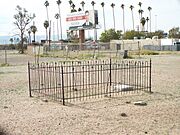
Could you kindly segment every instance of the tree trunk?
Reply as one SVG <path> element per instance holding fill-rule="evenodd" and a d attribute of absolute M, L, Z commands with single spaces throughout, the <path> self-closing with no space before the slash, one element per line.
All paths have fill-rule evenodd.
<path fill-rule="evenodd" d="M 134 19 L 133 10 L 132 12 L 132 18 L 133 26 L 133 30 L 135 30 L 134 27 Z"/>
<path fill-rule="evenodd" d="M 34 34 L 34 44 L 35 42 L 35 32 Z"/>
<path fill-rule="evenodd" d="M 23 42 L 24 44 L 23 39 L 23 32 L 21 32 L 21 42 L 20 46 L 19 53 L 23 54 L 24 52 L 24 47 Z"/>
<path fill-rule="evenodd" d="M 106 27 L 105 20 L 105 15 L 104 6 L 103 9 L 103 14 L 104 26 L 104 31 L 106 31 Z"/>
<path fill-rule="evenodd" d="M 124 8 L 123 10 L 123 29 L 125 35 L 125 19 Z"/>
<path fill-rule="evenodd" d="M 59 41 L 59 31 L 58 22 L 58 18 L 57 20 L 57 41 Z"/>
<path fill-rule="evenodd" d="M 114 8 L 112 9 L 113 11 L 113 17 L 114 27 L 114 31 L 115 29 L 115 17 L 114 12 Z"/>
<path fill-rule="evenodd" d="M 46 43 L 48 39 L 48 34 L 47 29 L 46 27 Z"/>

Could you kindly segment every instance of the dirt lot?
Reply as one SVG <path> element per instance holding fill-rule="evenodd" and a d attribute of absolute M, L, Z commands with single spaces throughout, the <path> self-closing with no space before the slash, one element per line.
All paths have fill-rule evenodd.
<path fill-rule="evenodd" d="M 151 56 L 153 64 L 152 77 L 152 94 L 142 93 L 131 95 L 126 94 L 126 95 L 120 97 L 95 99 L 88 102 L 83 102 L 65 106 L 60 103 L 54 102 L 43 102 L 42 100 L 35 98 L 29 98 L 28 93 L 27 61 L 34 61 L 33 57 L 25 55 L 18 55 L 14 52 L 8 55 L 8 63 L 11 65 L 7 67 L 0 67 L 0 134 L 15 135 L 67 135 L 72 134 L 76 135 L 83 134 L 81 135 L 88 134 L 92 135 L 97 134 L 108 135 L 112 134 L 127 135 L 142 135 L 146 134 L 151 135 L 179 135 L 180 131 L 180 55 L 167 55 Z M 132 103 L 140 100 L 145 101 L 148 106 L 137 106 Z M 0 51 L 0 64 L 4 62 L 4 52 Z M 126 117 L 122 116 L 122 112 L 126 114 Z M 57 60 L 59 58 L 54 59 L 53 58 L 47 60 Z M 43 57 L 42 61 L 46 60 L 48 59 Z"/>

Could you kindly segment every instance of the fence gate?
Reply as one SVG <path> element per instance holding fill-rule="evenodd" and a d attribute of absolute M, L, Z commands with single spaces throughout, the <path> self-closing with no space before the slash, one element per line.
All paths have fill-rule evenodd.
<path fill-rule="evenodd" d="M 140 91 L 144 91 L 151 92 L 151 60 L 147 61 L 124 60 L 120 61 L 114 61 L 110 60 L 86 61 L 66 62 L 52 63 L 48 63 L 34 64 L 28 63 L 29 85 L 29 96 L 48 97 L 52 99 L 52 100 L 61 101 L 65 106 L 65 102 L 70 102 L 80 100 L 84 100 L 89 99 L 94 97 L 115 96 L 122 93 L 127 93 L 142 90 Z"/>

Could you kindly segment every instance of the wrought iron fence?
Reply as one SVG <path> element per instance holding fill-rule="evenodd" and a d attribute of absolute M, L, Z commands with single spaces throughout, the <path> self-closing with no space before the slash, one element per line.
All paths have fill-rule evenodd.
<path fill-rule="evenodd" d="M 144 91 L 151 92 L 151 61 L 139 61 L 131 60 L 113 61 L 111 60 L 85 61 L 68 62 L 50 63 L 32 64 L 28 63 L 29 85 L 29 96 L 49 97 L 53 100 L 60 101 L 65 105 L 65 102 L 69 102 L 73 101 L 89 99 L 93 97 L 114 96 L 119 94 L 140 91 Z"/>

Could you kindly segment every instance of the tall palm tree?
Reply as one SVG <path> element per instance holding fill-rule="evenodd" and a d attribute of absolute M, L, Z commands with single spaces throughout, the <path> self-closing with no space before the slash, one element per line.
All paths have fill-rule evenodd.
<path fill-rule="evenodd" d="M 138 11 L 139 13 L 139 28 L 140 30 L 142 26 L 141 25 L 141 18 L 142 18 L 141 14 L 141 10 L 142 2 L 139 2 L 138 4 L 140 8 Z"/>
<path fill-rule="evenodd" d="M 142 22 L 141 24 L 142 15 L 144 11 L 141 9 L 138 10 L 140 22 L 140 29 L 142 29 Z"/>
<path fill-rule="evenodd" d="M 147 16 L 146 20 L 147 24 L 147 33 L 148 31 L 148 24 L 149 18 Z"/>
<path fill-rule="evenodd" d="M 57 13 L 55 15 L 55 19 L 57 19 L 57 38 L 59 41 L 59 33 L 58 20 L 60 15 Z"/>
<path fill-rule="evenodd" d="M 114 10 L 115 4 L 113 3 L 111 5 L 113 14 L 113 18 L 114 28 L 115 31 L 115 19 Z"/>
<path fill-rule="evenodd" d="M 148 7 L 149 13 L 149 18 L 150 26 L 149 24 L 150 30 L 151 33 L 151 12 L 152 8 L 150 7 Z"/>
<path fill-rule="evenodd" d="M 91 4 L 93 8 L 94 11 L 94 5 L 97 4 L 93 1 L 92 0 Z"/>
<path fill-rule="evenodd" d="M 37 27 L 34 25 L 32 25 L 31 28 L 31 30 L 34 36 L 34 43 L 35 41 L 35 34 L 37 31 Z"/>
<path fill-rule="evenodd" d="M 130 7 L 132 15 L 132 20 L 133 26 L 133 30 L 135 30 L 134 27 L 134 17 L 133 10 L 134 6 L 132 5 L 130 5 Z"/>
<path fill-rule="evenodd" d="M 96 42 L 97 36 L 97 34 L 95 20 L 93 25 L 94 29 L 94 39 Z M 94 5 L 97 4 L 93 1 L 92 0 L 91 4 L 93 8 L 93 13 L 95 10 L 94 9 Z"/>
<path fill-rule="evenodd" d="M 144 27 L 146 22 L 146 20 L 143 16 L 141 19 L 142 29 L 142 31 L 144 31 Z"/>
<path fill-rule="evenodd" d="M 47 28 L 49 27 L 49 23 L 46 19 L 44 22 L 44 26 L 46 30 L 46 42 L 48 39 L 48 33 Z"/>
<path fill-rule="evenodd" d="M 44 4 L 46 8 L 47 15 L 47 19 L 49 23 L 49 17 L 48 10 L 49 2 L 46 0 Z"/>
<path fill-rule="evenodd" d="M 122 4 L 121 7 L 123 11 L 123 33 L 125 33 L 125 20 L 124 7 L 126 5 Z"/>
<path fill-rule="evenodd" d="M 72 0 L 69 0 L 70 10 L 71 13 L 72 4 L 73 4 Z"/>
<path fill-rule="evenodd" d="M 62 22 L 61 15 L 61 10 L 60 6 L 61 4 L 61 0 L 57 0 L 56 2 L 58 6 L 59 14 L 59 19 L 60 27 L 60 31 L 61 41 L 62 39 L 62 24 L 61 20 Z M 58 39 L 59 39 L 59 38 L 58 37 Z"/>
<path fill-rule="evenodd" d="M 104 26 L 104 31 L 106 31 L 105 16 L 105 12 L 104 9 L 105 3 L 103 2 L 102 1 L 101 5 L 103 9 L 103 14 Z"/>
<path fill-rule="evenodd" d="M 82 9 L 84 12 L 84 7 L 85 3 L 83 0 L 80 4 L 82 5 Z"/>
<path fill-rule="evenodd" d="M 138 4 L 141 10 L 142 3 L 140 1 Z"/>

